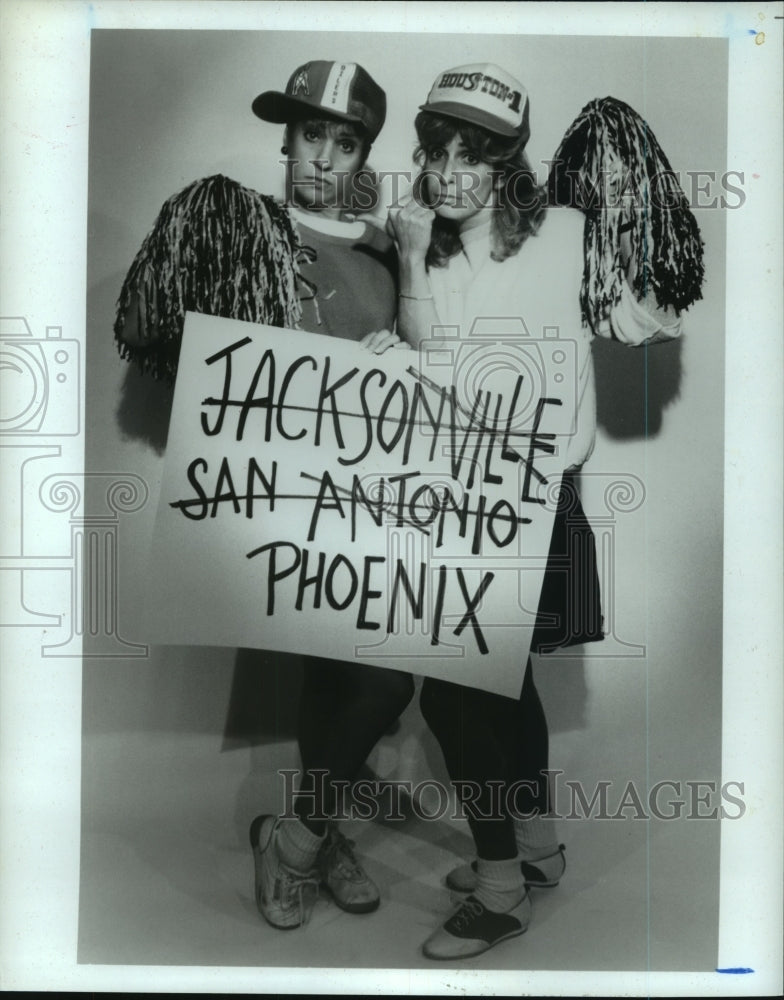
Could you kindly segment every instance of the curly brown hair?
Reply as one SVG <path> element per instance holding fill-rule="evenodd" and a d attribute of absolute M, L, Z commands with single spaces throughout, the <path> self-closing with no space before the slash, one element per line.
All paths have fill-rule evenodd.
<path fill-rule="evenodd" d="M 525 143 L 519 139 L 498 136 L 481 127 L 446 117 L 430 111 L 420 111 L 415 120 L 418 141 L 413 160 L 422 168 L 430 150 L 446 146 L 457 135 L 470 153 L 479 160 L 495 168 L 502 180 L 497 190 L 492 219 L 492 259 L 501 261 L 517 253 L 524 241 L 538 231 L 546 214 L 547 193 L 544 186 L 539 185 L 524 150 Z M 431 241 L 426 260 L 428 267 L 440 267 L 462 250 L 458 226 L 454 222 L 438 217 L 434 220 Z"/>

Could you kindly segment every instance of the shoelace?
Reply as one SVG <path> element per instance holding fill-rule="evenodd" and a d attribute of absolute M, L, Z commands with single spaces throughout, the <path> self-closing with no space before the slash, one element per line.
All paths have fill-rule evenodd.
<path fill-rule="evenodd" d="M 280 883 L 281 905 L 286 909 L 294 903 L 299 907 L 300 924 L 304 925 L 308 921 L 313 903 L 318 894 L 319 888 L 319 881 L 314 875 L 296 873 L 291 870 L 281 866 L 279 875 Z M 305 889 L 309 889 L 312 895 L 312 901 L 308 901 L 305 896 Z"/>
<path fill-rule="evenodd" d="M 364 871 L 355 856 L 353 850 L 355 842 L 335 829 L 331 834 L 331 842 L 327 849 L 327 864 L 339 864 L 343 873 L 347 876 L 356 879 L 366 878 Z"/>
<path fill-rule="evenodd" d="M 484 911 L 483 905 L 475 898 L 470 900 L 466 900 L 453 919 L 455 930 L 461 930 L 469 925 L 476 918 L 481 916 Z"/>

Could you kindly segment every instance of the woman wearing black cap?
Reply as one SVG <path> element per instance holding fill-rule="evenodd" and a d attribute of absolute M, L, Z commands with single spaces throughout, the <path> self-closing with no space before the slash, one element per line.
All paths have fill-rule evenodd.
<path fill-rule="evenodd" d="M 345 216 L 371 207 L 370 190 L 361 172 L 387 113 L 385 93 L 359 64 L 313 60 L 294 71 L 284 92 L 265 92 L 254 99 L 253 110 L 262 120 L 284 124 L 287 206 L 218 175 L 195 183 L 168 201 L 131 267 L 121 293 L 115 332 L 122 354 L 156 376 L 174 380 L 185 312 L 189 310 L 351 339 L 377 354 L 402 344 L 392 331 L 396 312 L 396 259 L 391 240 L 377 229 Z M 291 929 L 304 923 L 322 884 L 327 887 L 338 905 L 350 912 L 367 913 L 379 906 L 379 890 L 355 859 L 350 842 L 325 820 L 336 813 L 336 787 L 352 784 L 374 745 L 407 705 L 413 694 L 413 677 L 397 671 L 306 657 L 298 723 L 298 739 L 303 768 L 301 791 L 308 793 L 293 804 L 297 818 L 256 817 L 250 831 L 255 870 L 255 895 L 259 911 L 272 926 Z"/>
<path fill-rule="evenodd" d="M 590 341 L 595 332 L 634 344 L 680 335 L 678 309 L 642 307 L 627 287 L 644 257 L 619 250 L 617 218 L 606 275 L 622 267 L 616 295 L 599 316 L 581 309 L 580 289 L 584 278 L 583 227 L 596 224 L 575 211 L 547 211 L 547 192 L 536 184 L 524 151 L 529 136 L 527 96 L 523 85 L 497 65 L 479 64 L 448 70 L 438 76 L 415 122 L 419 144 L 415 156 L 423 171 L 422 197 L 390 212 L 388 230 L 394 234 L 400 252 L 400 329 L 414 347 L 433 340 L 433 327 L 458 327 L 461 338 L 469 337 L 474 321 L 488 317 L 520 318 L 534 337 L 547 326 L 574 345 L 577 410 L 575 428 L 566 446 L 566 460 L 531 649 L 540 652 L 603 639 L 601 604 L 593 533 L 583 513 L 574 477 L 593 449 L 596 424 L 595 391 Z M 529 886 L 556 886 L 565 870 L 564 845 L 559 845 L 548 805 L 548 730 L 528 659 L 518 700 L 427 677 L 422 687 L 421 708 L 442 749 L 449 773 L 465 806 L 478 858 L 448 873 L 447 885 L 468 895 L 455 914 L 424 943 L 424 955 L 434 959 L 458 959 L 478 954 L 527 930 L 531 915 Z M 606 132 L 618 132 L 615 120 Z"/>

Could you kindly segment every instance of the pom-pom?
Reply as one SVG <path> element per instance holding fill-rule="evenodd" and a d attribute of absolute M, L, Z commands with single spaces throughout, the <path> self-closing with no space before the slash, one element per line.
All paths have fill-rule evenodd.
<path fill-rule="evenodd" d="M 281 204 L 220 174 L 195 182 L 166 201 L 127 273 L 119 298 L 114 329 L 121 355 L 157 378 L 175 380 L 185 312 L 189 311 L 276 326 L 297 327 L 301 316 L 297 287 L 298 273 L 297 258 L 302 249 L 289 214 Z M 138 301 L 141 311 L 140 333 L 150 339 L 134 346 L 123 341 L 122 330 L 132 302 Z"/>
<path fill-rule="evenodd" d="M 621 251 L 621 231 L 628 231 L 634 270 L 632 290 L 639 300 L 652 292 L 660 309 L 673 308 L 677 315 L 701 297 L 704 277 L 703 244 L 694 214 L 665 154 L 646 122 L 627 104 L 611 97 L 590 101 L 571 125 L 555 154 L 549 177 L 549 203 L 580 208 L 586 216 L 584 232 L 584 269 L 580 297 L 583 319 L 596 331 L 620 300 L 625 274 Z M 618 209 L 625 195 L 632 197 L 636 209 L 623 215 Z"/>

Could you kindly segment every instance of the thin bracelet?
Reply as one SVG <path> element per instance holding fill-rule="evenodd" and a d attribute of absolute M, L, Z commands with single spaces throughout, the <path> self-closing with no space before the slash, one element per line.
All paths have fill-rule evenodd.
<path fill-rule="evenodd" d="M 400 292 L 398 297 L 401 298 L 416 301 L 424 301 L 433 300 L 433 294 L 421 297 L 416 296 L 407 294 Z"/>

